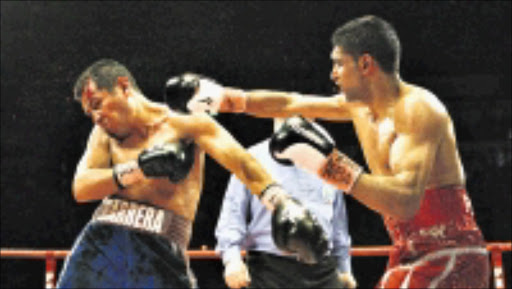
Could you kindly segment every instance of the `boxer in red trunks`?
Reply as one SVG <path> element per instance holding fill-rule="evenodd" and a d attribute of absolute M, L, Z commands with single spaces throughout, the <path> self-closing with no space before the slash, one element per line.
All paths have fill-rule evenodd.
<path fill-rule="evenodd" d="M 307 169 L 333 184 L 383 216 L 395 249 L 390 257 L 388 268 L 379 285 L 388 288 L 462 287 L 488 288 L 490 270 L 483 237 L 474 219 L 471 203 L 465 191 L 466 180 L 456 141 L 454 126 L 449 113 L 436 95 L 424 88 L 402 80 L 399 73 L 401 47 L 395 30 L 387 21 L 375 16 L 365 16 L 349 21 L 333 33 L 331 57 L 333 64 L 331 78 L 340 89 L 340 93 L 331 97 L 323 97 L 275 91 L 259 90 L 246 91 L 235 88 L 225 88 L 211 80 L 201 78 L 195 95 L 187 105 L 194 112 L 243 112 L 259 117 L 288 117 L 299 114 L 306 118 L 319 118 L 327 120 L 352 122 L 362 148 L 370 173 L 363 172 L 363 168 L 337 149 L 332 140 L 317 127 L 300 117 L 289 118 L 273 138 L 272 152 L 275 158 L 290 160 L 297 166 Z"/>

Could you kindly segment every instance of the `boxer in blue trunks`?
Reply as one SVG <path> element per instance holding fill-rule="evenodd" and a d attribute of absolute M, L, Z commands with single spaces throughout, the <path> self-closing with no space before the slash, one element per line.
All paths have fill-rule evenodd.
<path fill-rule="evenodd" d="M 186 253 L 202 188 L 204 173 L 205 152 L 239 178 L 273 213 L 273 235 L 279 249 L 298 254 L 304 262 L 313 263 L 321 259 L 327 251 L 327 244 L 323 230 L 311 213 L 286 193 L 251 155 L 224 129 L 209 115 L 202 113 L 188 113 L 184 105 L 194 92 L 187 77 L 171 78 L 166 85 L 166 104 L 152 102 L 142 94 L 129 70 L 115 60 L 102 59 L 89 66 L 79 77 L 75 84 L 74 95 L 94 124 L 84 153 L 77 166 L 73 182 L 73 196 L 79 202 L 102 201 L 77 239 L 70 254 L 66 260 L 57 284 L 58 288 L 85 288 L 89 287 L 130 288 L 150 287 L 183 288 L 198 287 L 190 270 Z"/>

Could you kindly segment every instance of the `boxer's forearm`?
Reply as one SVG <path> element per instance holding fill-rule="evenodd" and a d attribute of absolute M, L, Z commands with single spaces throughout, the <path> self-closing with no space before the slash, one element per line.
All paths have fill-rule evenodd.
<path fill-rule="evenodd" d="M 88 169 L 76 175 L 73 181 L 72 187 L 74 199 L 78 202 L 85 202 L 103 199 L 105 197 L 111 195 L 117 191 L 118 187 L 113 178 L 113 172 L 111 168 L 100 169 Z"/>
<path fill-rule="evenodd" d="M 239 169 L 233 172 L 248 188 L 252 194 L 259 196 L 269 185 L 275 183 L 272 177 L 267 172 L 259 162 L 247 153 L 246 157 L 240 159 L 240 164 Z"/>
<path fill-rule="evenodd" d="M 288 108 L 298 96 L 290 93 L 265 90 L 255 90 L 251 91 L 234 88 L 230 88 L 226 87 L 222 96 L 222 102 L 219 111 L 222 112 L 242 112 L 254 115 L 260 117 L 267 117 L 271 118 L 276 117 L 287 117 L 290 113 Z"/>
<path fill-rule="evenodd" d="M 268 185 L 274 182 L 272 178 L 258 161 L 246 151 L 240 143 L 226 130 L 211 118 L 202 114 L 192 116 L 192 119 L 187 122 L 190 126 L 188 128 L 192 135 L 196 144 L 211 157 L 230 172 L 237 176 L 242 183 L 250 190 L 252 194 L 258 195 L 269 186 Z"/>
<path fill-rule="evenodd" d="M 220 109 L 221 112 L 243 112 L 257 117 L 270 118 L 285 118 L 297 115 L 301 115 L 307 118 L 316 118 L 339 121 L 350 121 L 351 117 L 350 110 L 353 105 L 345 102 L 344 97 L 334 96 L 329 97 L 308 95 L 302 95 L 298 93 L 263 90 L 255 90 L 245 91 L 234 89 L 226 89 L 223 102 Z"/>
<path fill-rule="evenodd" d="M 231 145 L 227 145 L 223 151 L 215 150 L 210 149 L 209 153 L 212 157 L 233 174 L 248 188 L 251 193 L 258 196 L 271 184 L 275 182 L 272 178 L 259 162 L 242 147 L 236 143 L 232 143 Z"/>
<path fill-rule="evenodd" d="M 362 174 L 351 190 L 350 194 L 371 209 L 378 212 L 383 215 L 401 219 L 408 219 L 414 216 L 419 208 L 424 191 L 414 180 L 413 176 L 382 176 L 367 174 Z"/>
<path fill-rule="evenodd" d="M 254 91 L 246 91 L 246 107 L 245 112 L 259 117 L 288 117 L 293 115 L 294 111 L 290 108 L 301 97 L 297 94 L 293 94 L 284 92 L 256 90 Z"/>

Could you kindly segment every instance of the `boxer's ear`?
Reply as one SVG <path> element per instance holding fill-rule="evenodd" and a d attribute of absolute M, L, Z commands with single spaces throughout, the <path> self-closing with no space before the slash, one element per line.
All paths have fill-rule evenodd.
<path fill-rule="evenodd" d="M 123 95 L 128 96 L 130 91 L 131 85 L 129 78 L 125 76 L 119 76 L 117 79 L 117 86 L 122 89 Z"/>
<path fill-rule="evenodd" d="M 358 60 L 358 65 L 363 75 L 368 75 L 374 72 L 376 67 L 374 66 L 376 65 L 375 61 L 373 57 L 367 53 L 366 53 L 362 55 L 361 55 Z"/>

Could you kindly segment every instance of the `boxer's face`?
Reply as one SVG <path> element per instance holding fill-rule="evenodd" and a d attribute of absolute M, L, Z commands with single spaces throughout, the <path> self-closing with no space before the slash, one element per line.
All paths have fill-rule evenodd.
<path fill-rule="evenodd" d="M 121 137 L 127 134 L 128 126 L 127 128 L 128 119 L 131 114 L 131 110 L 126 97 L 123 92 L 123 88 L 117 85 L 112 92 L 111 92 L 106 89 L 100 89 L 97 87 L 95 82 L 89 80 L 85 86 L 82 95 L 82 107 L 84 111 L 91 119 L 95 124 L 101 127 L 110 135 L 114 137 Z"/>
<path fill-rule="evenodd" d="M 348 101 L 352 101 L 361 100 L 362 83 L 363 82 L 357 61 L 355 60 L 353 56 L 343 51 L 342 47 L 336 45 L 331 52 L 331 59 L 333 62 L 333 66 L 331 74 L 331 80 L 336 84 L 339 89 L 339 92 L 345 94 Z"/>

